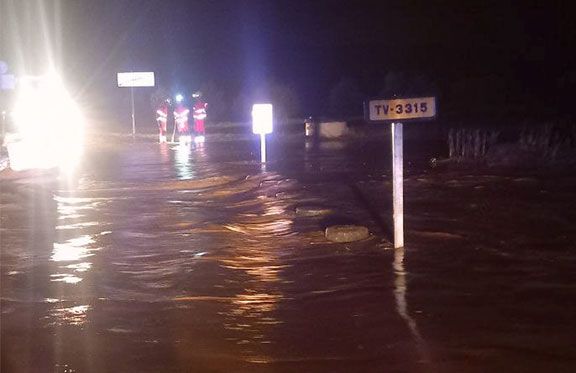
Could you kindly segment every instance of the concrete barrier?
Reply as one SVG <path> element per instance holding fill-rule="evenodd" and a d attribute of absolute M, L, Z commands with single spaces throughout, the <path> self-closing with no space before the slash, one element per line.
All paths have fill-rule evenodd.
<path fill-rule="evenodd" d="M 334 139 L 342 137 L 348 134 L 348 130 L 346 122 L 320 122 L 319 125 L 319 137 L 327 139 Z"/>

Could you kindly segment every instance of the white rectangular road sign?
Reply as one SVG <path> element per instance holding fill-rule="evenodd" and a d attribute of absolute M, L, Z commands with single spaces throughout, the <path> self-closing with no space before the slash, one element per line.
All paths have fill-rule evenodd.
<path fill-rule="evenodd" d="M 155 79 L 154 72 L 123 72 L 121 73 L 117 73 L 117 77 L 118 87 L 155 87 Z"/>
<path fill-rule="evenodd" d="M 372 100 L 368 102 L 368 111 L 370 121 L 381 121 L 404 122 L 412 120 L 428 119 L 436 117 L 436 101 L 435 97 L 420 97 L 416 98 L 403 98 L 383 100 Z"/>
<path fill-rule="evenodd" d="M 252 109 L 253 129 L 253 134 L 269 134 L 273 132 L 273 104 L 254 104 Z"/>

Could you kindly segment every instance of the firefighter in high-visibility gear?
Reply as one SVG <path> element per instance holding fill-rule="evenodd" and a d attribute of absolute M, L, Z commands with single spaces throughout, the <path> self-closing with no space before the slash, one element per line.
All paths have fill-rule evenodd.
<path fill-rule="evenodd" d="M 156 111 L 156 117 L 158 125 L 159 133 L 159 143 L 164 143 L 168 141 L 166 135 L 169 109 L 170 101 L 171 100 L 167 99 L 162 101 L 158 107 Z"/>
<path fill-rule="evenodd" d="M 174 115 L 175 125 L 178 132 L 179 140 L 180 144 L 186 144 L 190 143 L 191 137 L 189 131 L 189 121 L 188 119 L 190 110 L 182 103 L 182 96 L 179 95 L 178 97 L 176 106 L 173 113 Z"/>
<path fill-rule="evenodd" d="M 208 104 L 202 100 L 202 96 L 201 92 L 197 92 L 192 95 L 195 100 L 193 108 L 194 127 L 194 131 L 198 139 L 199 138 L 204 139 L 205 131 L 205 121 L 207 117 L 207 108 Z"/>

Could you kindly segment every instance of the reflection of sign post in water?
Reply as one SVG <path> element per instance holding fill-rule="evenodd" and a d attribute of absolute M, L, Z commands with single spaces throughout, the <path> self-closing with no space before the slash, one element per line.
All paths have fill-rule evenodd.
<path fill-rule="evenodd" d="M 131 99 L 131 107 L 132 129 L 132 135 L 134 136 L 136 131 L 135 122 L 134 94 L 133 88 L 137 87 L 155 87 L 155 81 L 154 72 L 125 72 L 123 73 L 117 73 L 117 83 L 120 88 L 126 87 L 130 87 Z"/>
<path fill-rule="evenodd" d="M 399 248 L 404 247 L 403 204 L 403 131 L 402 122 L 432 119 L 436 116 L 436 101 L 435 97 L 421 97 L 417 98 L 385 99 L 370 100 L 365 109 L 365 114 L 370 122 L 374 122 L 391 123 L 392 150 L 393 166 L 393 209 L 394 231 L 394 247 Z"/>
<path fill-rule="evenodd" d="M 264 163 L 266 162 L 266 150 L 265 135 L 273 132 L 273 104 L 254 104 L 252 109 L 253 131 L 254 134 L 260 134 L 261 152 L 261 162 Z"/>

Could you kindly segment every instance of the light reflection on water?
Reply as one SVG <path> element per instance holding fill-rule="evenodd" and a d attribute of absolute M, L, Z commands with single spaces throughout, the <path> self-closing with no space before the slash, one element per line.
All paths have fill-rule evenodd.
<path fill-rule="evenodd" d="M 420 332 L 416 322 L 409 312 L 407 299 L 408 291 L 408 283 L 406 277 L 407 273 L 405 267 L 405 248 L 397 248 L 394 252 L 393 268 L 395 276 L 394 283 L 394 294 L 396 305 L 396 309 L 399 315 L 405 322 L 414 340 L 422 362 L 430 362 L 430 358 L 428 348 L 426 342 Z"/>
<path fill-rule="evenodd" d="M 79 237 L 70 239 L 63 243 L 53 243 L 53 254 L 51 258 L 52 260 L 57 262 L 66 261 L 77 261 L 88 257 L 92 255 L 88 246 L 95 241 L 88 235 L 84 235 Z"/>
<path fill-rule="evenodd" d="M 85 323 L 87 318 L 87 313 L 90 309 L 90 305 L 80 305 L 76 306 L 53 309 L 50 313 L 51 318 L 53 319 L 55 324 L 62 325 L 81 325 Z"/>
<path fill-rule="evenodd" d="M 52 281 L 59 282 L 63 282 L 69 284 L 76 284 L 82 281 L 82 278 L 79 277 L 72 274 L 64 274 L 58 273 L 56 274 L 52 274 L 51 277 Z"/>
<path fill-rule="evenodd" d="M 281 237 L 292 228 L 293 221 L 282 217 L 287 216 L 286 205 L 271 203 L 262 198 L 257 198 L 263 203 L 261 214 L 239 214 L 237 220 L 228 226 L 231 234 L 237 236 L 235 240 L 237 246 L 230 256 L 221 259 L 221 266 L 241 272 L 248 276 L 244 284 L 242 292 L 238 292 L 231 300 L 231 308 L 225 313 L 226 321 L 224 326 L 227 330 L 238 333 L 238 338 L 231 338 L 237 345 L 242 347 L 246 360 L 255 363 L 265 363 L 273 361 L 272 357 L 263 352 L 261 346 L 274 343 L 273 336 L 274 327 L 284 322 L 275 317 L 274 312 L 278 309 L 279 303 L 286 298 L 279 285 L 282 281 L 282 270 L 288 266 L 283 264 L 279 256 L 279 242 L 275 245 L 262 242 L 255 242 L 250 238 L 255 236 L 272 238 Z"/>
<path fill-rule="evenodd" d="M 95 241 L 92 235 L 84 233 L 83 230 L 97 225 L 97 222 L 79 220 L 86 217 L 84 212 L 90 211 L 99 207 L 104 202 L 89 198 L 82 198 L 55 196 L 54 199 L 57 203 L 57 207 L 58 221 L 66 221 L 66 224 L 61 224 L 56 226 L 57 233 L 57 242 L 52 243 L 52 251 L 51 260 L 57 264 L 55 273 L 50 274 L 51 281 L 58 282 L 63 282 L 69 284 L 79 284 L 83 279 L 83 275 L 92 268 L 92 263 L 88 260 L 98 248 L 94 248 Z M 63 240 L 64 236 L 69 237 L 71 234 L 74 237 Z"/>
<path fill-rule="evenodd" d="M 102 202 L 93 199 L 87 198 L 61 197 L 57 196 L 53 198 L 57 203 L 57 211 L 59 215 L 58 218 L 60 220 L 71 219 L 76 219 L 81 218 L 85 216 L 85 212 L 94 209 L 98 207 Z M 65 229 L 68 227 L 65 225 L 57 227 L 57 229 Z"/>
<path fill-rule="evenodd" d="M 191 162 L 190 156 L 191 154 L 191 144 L 183 145 L 185 144 L 181 144 L 176 147 L 175 154 L 175 166 L 177 174 L 177 178 L 181 180 L 185 180 L 194 179 L 195 175 Z"/>

